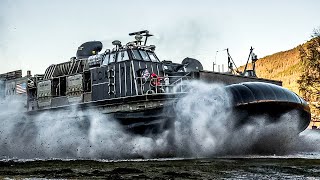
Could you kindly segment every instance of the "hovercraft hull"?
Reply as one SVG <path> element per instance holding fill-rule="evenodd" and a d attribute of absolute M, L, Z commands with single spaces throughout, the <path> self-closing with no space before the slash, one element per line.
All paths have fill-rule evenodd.
<path fill-rule="evenodd" d="M 106 114 L 113 119 L 117 120 L 123 127 L 125 129 L 138 134 L 154 134 L 162 132 L 167 129 L 171 128 L 174 124 L 177 114 L 174 110 L 176 102 L 181 98 L 188 92 L 183 93 L 171 94 L 148 94 L 142 96 L 102 101 L 88 103 L 78 104 L 71 106 L 66 106 L 29 112 L 29 114 L 36 114 L 49 111 L 71 110 L 84 111 L 92 109 L 97 110 L 99 113 Z M 234 128 L 240 127 L 245 124 L 250 123 L 250 119 L 253 117 L 265 116 L 264 120 L 268 119 L 270 123 L 277 123 L 282 115 L 289 112 L 294 111 L 296 112 L 295 118 L 299 132 L 303 131 L 309 125 L 311 117 L 310 110 L 308 104 L 296 94 L 282 87 L 268 83 L 254 82 L 248 82 L 246 83 L 236 84 L 225 86 L 226 91 L 232 96 L 232 109 L 236 115 L 234 119 Z"/>

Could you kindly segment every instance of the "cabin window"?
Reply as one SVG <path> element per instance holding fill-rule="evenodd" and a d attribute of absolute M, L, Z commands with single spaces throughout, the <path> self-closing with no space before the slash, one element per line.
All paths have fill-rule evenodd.
<path fill-rule="evenodd" d="M 51 91 L 52 96 L 65 96 L 66 94 L 66 77 L 60 77 L 58 78 L 54 78 L 52 81 L 52 87 Z"/>
<path fill-rule="evenodd" d="M 143 60 L 142 59 L 140 55 L 138 50 L 132 50 L 133 59 L 139 60 Z"/>
<path fill-rule="evenodd" d="M 54 78 L 52 81 L 52 86 L 51 90 L 52 92 L 51 91 L 52 96 L 59 96 L 60 89 L 59 86 L 59 78 Z"/>
<path fill-rule="evenodd" d="M 148 52 L 148 54 L 152 62 L 159 62 L 158 58 L 156 57 L 154 53 Z"/>
<path fill-rule="evenodd" d="M 142 57 L 142 59 L 146 61 L 150 61 L 150 60 L 146 52 L 147 51 L 140 50 L 140 53 Z"/>
<path fill-rule="evenodd" d="M 109 61 L 110 55 L 111 54 L 106 54 L 103 60 L 103 65 L 107 65 Z"/>
<path fill-rule="evenodd" d="M 129 60 L 128 52 L 126 51 L 122 51 L 118 53 L 117 63 L 118 62 Z"/>
<path fill-rule="evenodd" d="M 90 71 L 86 71 L 82 74 L 84 75 L 84 79 L 83 81 L 84 83 L 83 82 L 84 92 L 91 92 L 91 76 Z"/>
<path fill-rule="evenodd" d="M 115 62 L 116 58 L 116 53 L 112 53 L 110 54 L 109 63 L 108 64 Z"/>
<path fill-rule="evenodd" d="M 66 77 L 60 77 L 60 83 L 59 81 L 60 89 L 60 94 L 58 95 L 62 96 L 65 96 L 66 94 Z"/>

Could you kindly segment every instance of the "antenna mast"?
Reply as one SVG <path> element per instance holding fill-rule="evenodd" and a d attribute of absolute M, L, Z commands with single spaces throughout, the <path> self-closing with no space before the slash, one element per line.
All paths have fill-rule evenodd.
<path fill-rule="evenodd" d="M 229 49 L 228 48 L 224 50 L 228 51 L 227 52 L 228 58 L 228 69 L 230 73 L 236 74 L 240 74 L 240 73 L 236 65 L 229 52 Z M 233 67 L 234 65 L 235 69 Z"/>
<path fill-rule="evenodd" d="M 253 53 L 254 47 L 253 49 L 251 46 L 250 51 L 245 67 L 245 68 L 243 72 L 244 77 L 245 76 L 249 76 L 256 77 L 255 68 L 255 64 L 258 59 L 256 54 Z M 250 58 L 251 56 L 252 66 L 252 70 L 248 70 L 247 67 L 248 69 L 248 65 L 249 63 Z"/>

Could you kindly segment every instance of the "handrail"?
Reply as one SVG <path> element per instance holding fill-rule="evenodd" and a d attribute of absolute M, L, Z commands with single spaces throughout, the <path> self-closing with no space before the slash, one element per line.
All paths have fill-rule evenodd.
<path fill-rule="evenodd" d="M 191 72 L 187 73 L 186 75 L 182 76 L 180 76 L 182 80 L 183 77 L 187 77 L 188 76 L 189 78 L 189 75 Z M 177 79 L 174 83 L 173 81 L 173 84 L 180 80 L 179 78 L 178 81 Z M 179 77 L 178 75 L 177 77 Z"/>
<path fill-rule="evenodd" d="M 153 93 L 151 94 L 157 93 L 155 94 L 162 93 L 168 93 L 172 92 L 174 87 L 178 84 L 181 83 L 181 84 L 184 82 L 182 81 L 186 81 L 190 79 L 190 78 L 187 73 L 186 75 L 182 76 L 174 76 L 154 77 L 147 77 L 149 78 L 141 77 L 136 77 L 135 79 L 137 80 L 139 88 L 141 94 L 148 94 Z M 181 85 L 179 91 L 177 92 L 184 92 L 183 89 L 183 85 L 182 85 Z M 174 82 L 171 82 L 170 84 L 170 79 L 174 79 Z M 144 88 L 148 88 L 147 90 Z"/>

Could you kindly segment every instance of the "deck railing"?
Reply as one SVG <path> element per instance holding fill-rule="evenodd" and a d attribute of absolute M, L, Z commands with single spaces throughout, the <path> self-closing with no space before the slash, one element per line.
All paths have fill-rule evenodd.
<path fill-rule="evenodd" d="M 186 92 L 184 87 L 186 83 L 184 83 L 192 78 L 187 74 L 188 75 L 183 76 L 174 76 L 154 77 L 147 77 L 149 78 L 141 77 L 137 77 L 136 80 L 138 87 L 139 94 L 143 95 L 146 94 L 150 94 L 169 93 L 179 93 Z"/>

